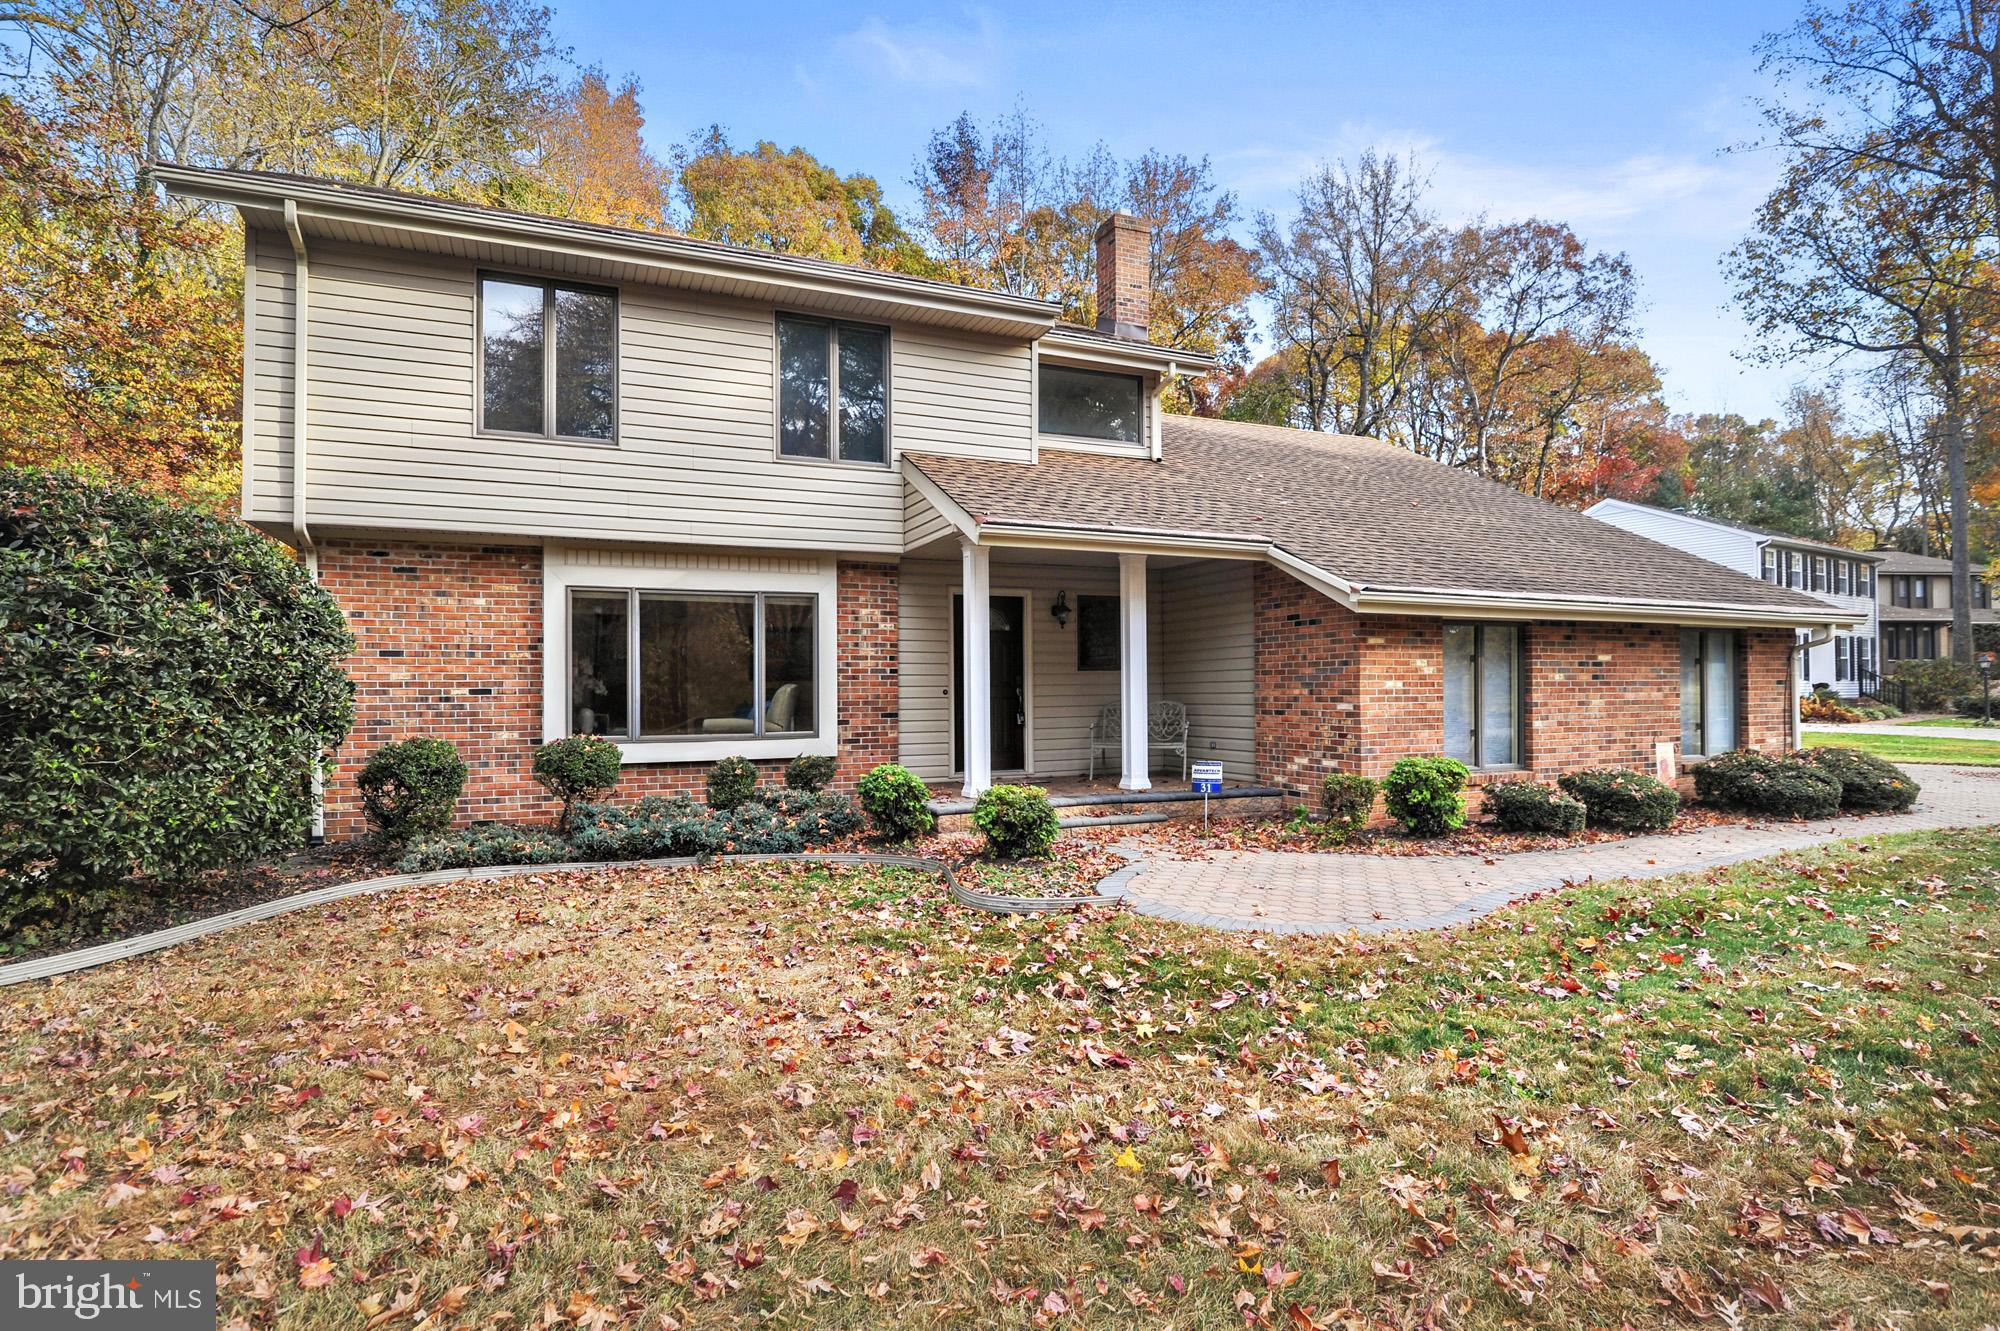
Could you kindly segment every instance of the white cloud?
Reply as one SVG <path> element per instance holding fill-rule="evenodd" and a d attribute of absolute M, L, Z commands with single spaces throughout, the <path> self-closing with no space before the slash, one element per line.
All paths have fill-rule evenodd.
<path fill-rule="evenodd" d="M 989 14 L 982 10 L 967 11 L 964 22 L 952 28 L 928 24 L 890 25 L 877 16 L 835 39 L 832 52 L 856 72 L 883 82 L 933 89 L 987 87 L 1006 63 L 1006 43 Z"/>

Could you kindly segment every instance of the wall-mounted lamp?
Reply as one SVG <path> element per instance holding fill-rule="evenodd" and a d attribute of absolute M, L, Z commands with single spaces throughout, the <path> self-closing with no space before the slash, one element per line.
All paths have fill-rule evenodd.
<path fill-rule="evenodd" d="M 1050 608 L 1050 612 L 1057 623 L 1059 630 L 1065 628 L 1071 615 L 1071 609 L 1068 602 L 1066 591 L 1059 591 L 1055 601 Z"/>

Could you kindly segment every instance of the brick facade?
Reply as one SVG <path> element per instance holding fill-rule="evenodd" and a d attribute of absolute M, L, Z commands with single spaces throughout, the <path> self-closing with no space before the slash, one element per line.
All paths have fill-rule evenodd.
<path fill-rule="evenodd" d="M 458 809 L 460 822 L 551 819 L 555 805 L 532 779 L 529 765 L 542 728 L 542 559 L 539 547 L 332 540 L 320 546 L 320 580 L 342 605 L 358 645 L 346 666 L 356 689 L 356 722 L 325 791 L 327 836 L 336 840 L 366 831 L 355 777 L 369 753 L 390 741 L 423 735 L 449 739 L 468 765 L 467 789 Z M 842 563 L 838 572 L 837 614 L 840 784 L 849 786 L 871 766 L 895 759 L 897 748 L 897 567 L 891 563 Z M 623 769 L 617 797 L 701 791 L 708 763 L 634 764 Z M 785 764 L 773 759 L 757 764 L 773 779 Z"/>
<path fill-rule="evenodd" d="M 1259 565 L 1254 578 L 1254 617 L 1257 781 L 1309 792 L 1326 772 L 1340 770 L 1381 778 L 1401 756 L 1438 753 L 1443 743 L 1443 619 L 1431 617 L 1358 615 L 1272 566 Z M 1542 780 L 1581 768 L 1613 766 L 1652 771 L 1657 742 L 1680 742 L 1680 629 L 1676 626 L 1530 620 L 1522 630 L 1525 701 L 1523 767 Z M 1743 632 L 1740 640 L 1743 743 L 1748 747 L 1778 751 L 1790 745 L 1789 629 Z M 1499 778 L 1481 774 L 1475 784 Z"/>

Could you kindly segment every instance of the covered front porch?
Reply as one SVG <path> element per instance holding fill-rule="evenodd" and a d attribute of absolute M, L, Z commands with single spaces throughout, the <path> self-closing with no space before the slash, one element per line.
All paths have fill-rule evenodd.
<path fill-rule="evenodd" d="M 1027 548 L 942 539 L 905 557 L 899 574 L 901 762 L 938 790 L 970 797 L 999 781 L 1030 781 L 1083 797 L 1187 788 L 1187 773 L 1195 761 L 1221 761 L 1228 784 L 1242 787 L 1256 780 L 1252 561 L 1075 548 Z"/>

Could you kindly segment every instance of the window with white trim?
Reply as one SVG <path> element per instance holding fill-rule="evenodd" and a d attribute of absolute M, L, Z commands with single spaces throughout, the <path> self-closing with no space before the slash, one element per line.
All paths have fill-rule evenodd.
<path fill-rule="evenodd" d="M 1145 401 L 1144 384 L 1142 377 L 1045 363 L 1038 368 L 1038 428 L 1042 433 L 1121 442 L 1139 442 Z"/>
<path fill-rule="evenodd" d="M 1509 624 L 1449 623 L 1444 624 L 1444 752 L 1473 768 L 1513 766 L 1521 761 L 1522 676 L 1519 626 Z"/>
<path fill-rule="evenodd" d="M 1761 574 L 1762 580 L 1768 583 L 1779 583 L 1781 579 L 1779 571 L 1779 551 L 1768 546 L 1763 549 L 1761 563 L 1762 569 Z"/>
<path fill-rule="evenodd" d="M 577 588 L 569 593 L 569 731 L 629 740 L 666 740 L 813 735 L 817 733 L 818 672 L 817 597 L 809 594 L 695 592 Z"/>
<path fill-rule="evenodd" d="M 1682 630 L 1681 677 L 1682 754 L 1688 757 L 1708 756 L 1734 749 L 1737 743 L 1736 635 L 1730 630 L 1686 629 Z"/>

